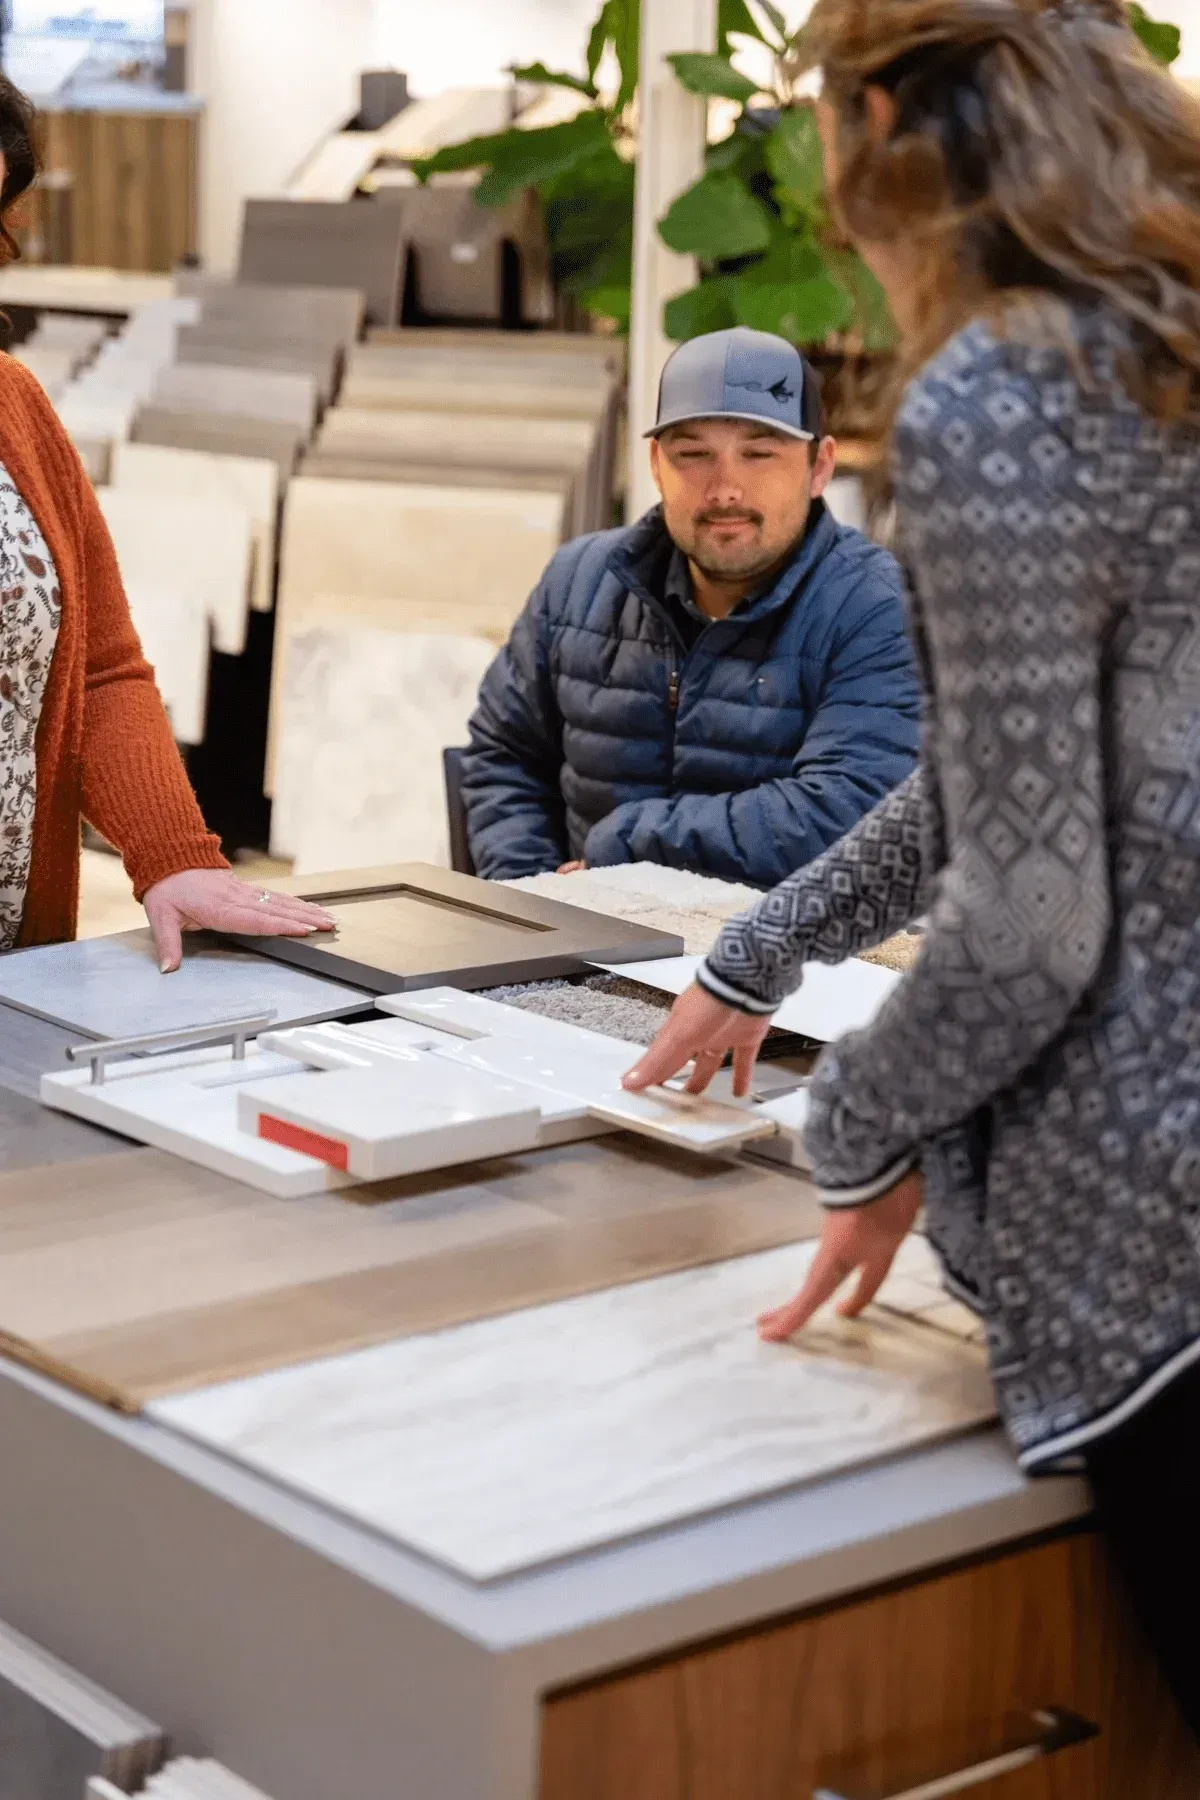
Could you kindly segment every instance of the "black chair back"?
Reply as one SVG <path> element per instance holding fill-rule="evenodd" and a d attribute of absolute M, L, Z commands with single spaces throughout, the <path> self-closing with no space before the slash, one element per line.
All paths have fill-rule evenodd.
<path fill-rule="evenodd" d="M 450 844 L 451 870 L 473 876 L 476 872 L 469 844 L 467 813 L 462 791 L 462 764 L 464 752 L 461 748 L 448 748 L 443 751 L 443 760 Z"/>

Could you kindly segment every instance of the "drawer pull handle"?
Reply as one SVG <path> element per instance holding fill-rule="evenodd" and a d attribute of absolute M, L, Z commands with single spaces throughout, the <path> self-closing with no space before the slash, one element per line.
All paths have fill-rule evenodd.
<path fill-rule="evenodd" d="M 1033 1714 L 1028 1727 L 1008 1748 L 957 1771 L 929 1779 L 919 1784 L 891 1794 L 842 1793 L 826 1788 L 816 1790 L 812 1800 L 945 1800 L 968 1789 L 1022 1768 L 1065 1749 L 1085 1742 L 1099 1735 L 1099 1727 L 1076 1715 L 1057 1709 L 1044 1709 Z"/>

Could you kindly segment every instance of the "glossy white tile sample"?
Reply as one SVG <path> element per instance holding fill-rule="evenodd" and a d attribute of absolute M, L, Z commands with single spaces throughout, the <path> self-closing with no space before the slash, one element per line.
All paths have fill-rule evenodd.
<path fill-rule="evenodd" d="M 386 1066 L 290 1074 L 238 1088 L 238 1120 L 243 1133 L 309 1151 L 362 1181 L 382 1180 L 528 1150 L 537 1147 L 542 1115 L 533 1091 L 469 1068 L 455 1066 L 414 1049 L 397 1049 Z"/>
<path fill-rule="evenodd" d="M 653 1088 L 640 1093 L 628 1093 L 619 1088 L 615 1092 L 590 1104 L 594 1116 L 610 1124 L 698 1154 L 715 1154 L 736 1149 L 755 1140 L 774 1137 L 778 1129 L 773 1119 L 763 1115 L 762 1108 L 739 1102 L 726 1102 L 667 1088 Z"/>
<path fill-rule="evenodd" d="M 827 1043 L 869 1024 L 904 978 L 892 970 L 852 958 L 836 966 L 813 962 L 804 965 L 802 986 L 783 1002 L 772 1020 L 777 1027 Z M 596 964 L 609 973 L 679 996 L 691 985 L 702 958 L 694 955 L 635 964 Z"/>
<path fill-rule="evenodd" d="M 813 1245 L 796 1245 L 156 1402 L 149 1409 L 157 1419 L 480 1581 L 892 1455 L 979 1425 L 994 1415 L 990 1384 L 978 1350 L 881 1310 L 852 1325 L 824 1315 L 793 1345 L 766 1345 L 755 1336 L 755 1316 L 798 1290 L 811 1260 Z"/>
<path fill-rule="evenodd" d="M 146 658 L 154 670 L 156 684 L 169 717 L 176 743 L 190 747 L 203 743 L 206 733 L 211 653 L 211 624 L 206 606 L 197 598 L 141 581 L 126 578 L 124 584 L 131 615 Z"/>

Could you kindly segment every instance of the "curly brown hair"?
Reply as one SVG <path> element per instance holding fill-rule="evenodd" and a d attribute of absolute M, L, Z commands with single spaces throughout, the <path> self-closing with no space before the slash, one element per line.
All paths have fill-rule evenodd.
<path fill-rule="evenodd" d="M 33 184 L 38 174 L 39 163 L 35 137 L 36 112 L 32 103 L 4 76 L 0 74 L 0 152 L 4 159 L 4 176 L 0 188 L 0 262 L 20 257 L 20 249 L 8 228 L 7 221 L 12 207 Z"/>
<path fill-rule="evenodd" d="M 910 373 L 971 316 L 989 315 L 1006 331 L 1029 329 L 1069 340 L 1071 306 L 1106 303 L 1125 324 L 1124 381 L 1141 404 L 1160 419 L 1200 414 L 1200 104 L 1144 51 L 1117 0 L 817 0 L 804 37 L 805 58 L 824 72 L 824 95 L 836 114 L 841 175 L 830 201 L 849 234 L 860 242 L 911 245 L 919 326 L 903 348 L 901 376 Z M 864 91 L 882 87 L 893 99 L 896 121 L 885 141 L 871 131 Z"/>

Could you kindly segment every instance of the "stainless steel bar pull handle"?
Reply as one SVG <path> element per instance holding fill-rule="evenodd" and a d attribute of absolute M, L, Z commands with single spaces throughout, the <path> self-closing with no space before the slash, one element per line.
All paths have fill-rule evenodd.
<path fill-rule="evenodd" d="M 104 1084 L 108 1063 L 161 1051 L 213 1047 L 230 1043 L 234 1060 L 244 1060 L 247 1042 L 274 1023 L 275 1013 L 270 1012 L 197 1027 L 190 1027 L 142 1036 L 88 1043 L 68 1047 L 66 1053 L 69 1062 L 87 1062 L 91 1068 L 91 1084 Z"/>
<path fill-rule="evenodd" d="M 986 1782 L 1015 1771 L 1067 1748 L 1087 1741 L 1099 1735 L 1099 1726 L 1076 1715 L 1057 1709 L 1044 1709 L 1032 1714 L 1027 1733 L 1018 1734 L 1005 1748 L 956 1771 L 934 1776 L 913 1786 L 886 1794 L 861 1790 L 840 1792 L 824 1787 L 814 1791 L 813 1800 L 944 1800 Z"/>

